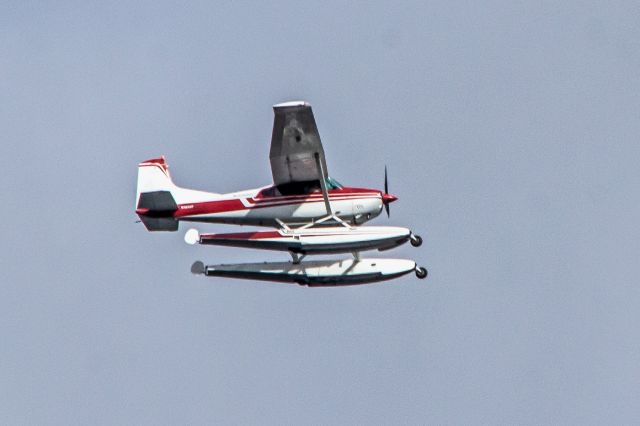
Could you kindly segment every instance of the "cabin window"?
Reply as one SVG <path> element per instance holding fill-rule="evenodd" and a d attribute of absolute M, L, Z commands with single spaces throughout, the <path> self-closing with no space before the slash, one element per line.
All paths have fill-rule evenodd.
<path fill-rule="evenodd" d="M 309 180 L 311 181 L 306 181 L 290 182 L 283 184 L 277 186 L 278 191 L 283 195 L 299 195 L 308 194 L 320 190 L 319 180 Z"/>
<path fill-rule="evenodd" d="M 260 193 L 260 196 L 265 197 L 270 197 L 279 196 L 281 195 L 276 186 L 272 186 L 262 190 Z"/>
<path fill-rule="evenodd" d="M 306 181 L 290 182 L 267 188 L 261 191 L 261 195 L 265 197 L 270 197 L 286 195 L 301 195 L 313 193 L 321 190 L 319 179 Z M 329 177 L 326 181 L 327 190 L 343 189 L 343 186 L 336 180 Z"/>

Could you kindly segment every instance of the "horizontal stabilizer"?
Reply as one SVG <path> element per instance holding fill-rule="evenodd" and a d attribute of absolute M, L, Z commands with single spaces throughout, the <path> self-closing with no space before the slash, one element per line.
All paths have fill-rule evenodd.
<path fill-rule="evenodd" d="M 152 192 L 144 192 L 140 194 L 136 212 L 148 231 L 177 231 L 179 225 L 177 220 L 173 218 L 173 213 L 179 208 L 172 195 L 169 191 L 154 191 Z"/>
<path fill-rule="evenodd" d="M 144 192 L 140 194 L 137 210 L 145 210 L 151 213 L 155 213 L 172 212 L 176 211 L 178 207 L 170 191 L 155 191 L 151 192 Z"/>
<path fill-rule="evenodd" d="M 179 225 L 178 221 L 171 217 L 156 217 L 141 215 L 139 215 L 140 219 L 145 226 L 148 231 L 166 231 L 173 232 L 178 230 Z"/>

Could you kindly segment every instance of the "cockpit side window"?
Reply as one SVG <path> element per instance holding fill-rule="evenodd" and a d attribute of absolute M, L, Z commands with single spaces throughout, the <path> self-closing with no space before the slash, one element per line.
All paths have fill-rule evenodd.
<path fill-rule="evenodd" d="M 269 190 L 273 189 L 276 193 L 270 194 L 265 193 L 268 190 L 263 190 L 262 194 L 266 196 L 287 195 L 300 195 L 309 194 L 321 190 L 320 184 L 319 180 L 311 180 L 307 181 L 290 182 L 267 189 Z M 328 178 L 326 181 L 327 190 L 342 189 L 343 187 L 339 182 L 332 178 Z"/>
<path fill-rule="evenodd" d="M 280 196 L 281 194 L 277 187 L 276 186 L 272 186 L 262 190 L 259 195 L 262 197 L 271 197 Z"/>
<path fill-rule="evenodd" d="M 277 186 L 278 191 L 283 195 L 299 195 L 308 194 L 320 189 L 319 181 L 317 180 L 308 181 L 290 182 L 283 184 Z"/>

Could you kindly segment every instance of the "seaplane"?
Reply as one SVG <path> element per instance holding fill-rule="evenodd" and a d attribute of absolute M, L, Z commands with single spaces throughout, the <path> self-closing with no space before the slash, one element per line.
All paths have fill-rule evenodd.
<path fill-rule="evenodd" d="M 292 283 L 309 286 L 335 286 L 371 283 L 394 279 L 412 272 L 420 279 L 426 278 L 427 270 L 409 259 L 363 258 L 361 252 L 374 250 L 386 251 L 409 242 L 414 247 L 422 246 L 422 238 L 406 228 L 387 226 L 367 226 L 363 224 L 380 215 L 383 209 L 390 215 L 390 204 L 398 199 L 389 192 L 386 166 L 384 178 L 384 190 L 344 186 L 328 175 L 325 155 L 311 106 L 306 101 L 293 101 L 274 105 L 274 122 L 269 156 L 273 180 L 272 184 L 259 188 L 224 194 L 183 188 L 174 184 L 165 156 L 140 162 L 138 170 L 135 212 L 148 231 L 178 231 L 180 222 L 228 224 L 271 228 L 267 230 L 229 233 L 201 233 L 193 227 L 183 237 L 188 244 L 224 246 L 288 252 L 292 261 L 206 265 L 199 260 L 192 264 L 191 272 L 198 275 Z M 308 255 L 351 254 L 347 259 L 304 260 Z"/>

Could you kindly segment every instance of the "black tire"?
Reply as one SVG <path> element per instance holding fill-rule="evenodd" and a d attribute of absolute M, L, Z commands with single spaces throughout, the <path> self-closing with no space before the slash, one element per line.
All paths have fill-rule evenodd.
<path fill-rule="evenodd" d="M 415 269 L 415 273 L 418 279 L 424 279 L 427 277 L 428 273 L 427 269 L 423 267 L 418 267 Z"/>
<path fill-rule="evenodd" d="M 422 237 L 421 237 L 418 235 L 412 235 L 411 239 L 410 237 L 410 242 L 413 247 L 419 247 L 422 245 L 423 241 Z"/>

